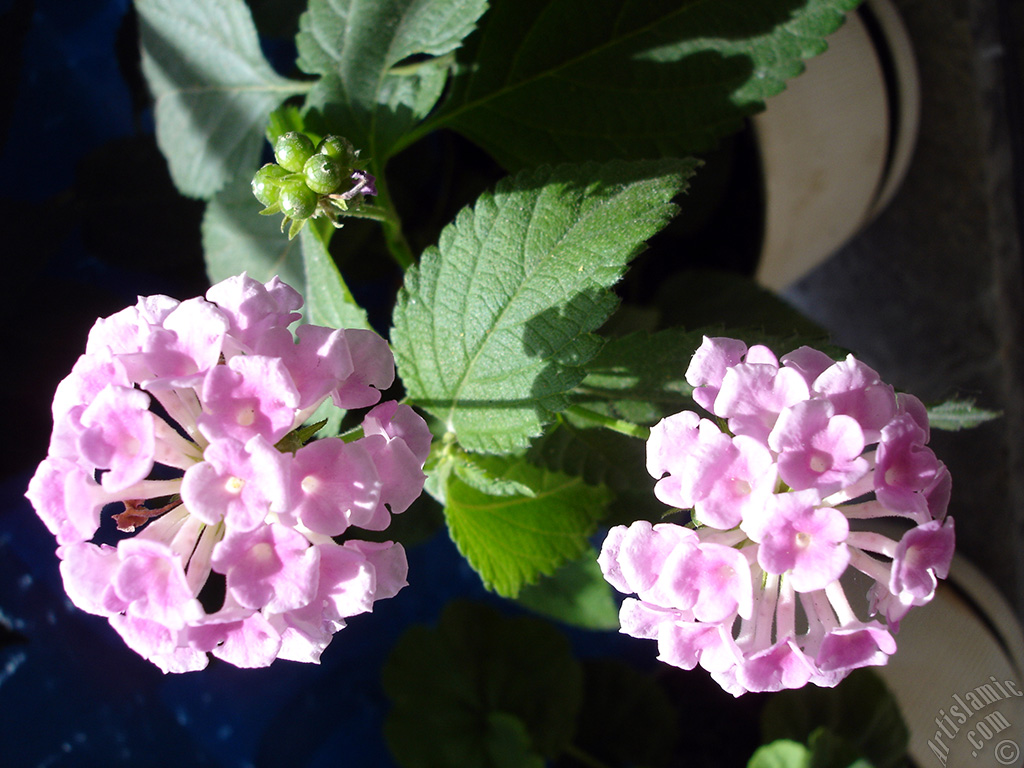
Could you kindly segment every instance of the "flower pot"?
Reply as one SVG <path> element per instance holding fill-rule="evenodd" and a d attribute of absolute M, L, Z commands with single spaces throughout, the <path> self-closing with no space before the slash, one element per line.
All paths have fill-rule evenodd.
<path fill-rule="evenodd" d="M 919 82 L 910 40 L 891 0 L 867 0 L 828 41 L 828 51 L 808 62 L 805 73 L 789 82 L 785 91 L 768 100 L 766 110 L 751 121 L 760 155 L 765 197 L 765 225 L 756 278 L 761 285 L 779 292 L 831 255 L 884 208 L 903 179 L 913 151 L 920 108 Z"/>
<path fill-rule="evenodd" d="M 1024 633 L 1015 613 L 994 584 L 972 563 L 959 554 L 953 558 L 948 578 L 941 580 L 930 604 L 910 611 L 895 635 L 898 649 L 885 666 L 875 668 L 893 693 L 910 733 L 909 755 L 917 768 L 977 766 L 1021 766 L 1024 762 Z M 899 525 L 893 522 L 892 533 L 898 536 Z"/>

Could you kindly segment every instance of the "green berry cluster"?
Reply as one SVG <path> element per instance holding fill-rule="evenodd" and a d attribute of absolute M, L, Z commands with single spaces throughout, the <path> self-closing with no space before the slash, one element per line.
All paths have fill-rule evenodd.
<path fill-rule="evenodd" d="M 275 163 L 269 163 L 258 170 L 252 181 L 252 193 L 265 207 L 260 213 L 267 215 L 283 213 L 282 230 L 290 223 L 289 239 L 293 238 L 311 217 L 325 216 L 337 227 L 341 226 L 337 219 L 339 215 L 348 211 L 351 205 L 361 203 L 363 195 L 374 194 L 373 177 L 364 172 L 355 170 L 355 163 L 358 153 L 345 138 L 329 134 L 316 145 L 303 133 L 292 131 L 279 136 L 274 146 Z"/>

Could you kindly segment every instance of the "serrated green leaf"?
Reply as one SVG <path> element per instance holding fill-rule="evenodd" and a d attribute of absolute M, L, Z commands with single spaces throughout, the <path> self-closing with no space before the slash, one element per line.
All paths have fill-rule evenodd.
<path fill-rule="evenodd" d="M 529 497 L 535 495 L 530 487 L 509 477 L 496 476 L 493 472 L 494 462 L 490 458 L 460 451 L 452 458 L 452 469 L 460 481 L 474 489 L 491 496 L 524 496 Z M 498 464 L 503 471 L 505 466 Z"/>
<path fill-rule="evenodd" d="M 803 71 L 803 60 L 825 51 L 825 41 L 859 0 L 807 0 L 798 4 L 784 0 L 592 0 L 583 6 L 576 0 L 495 0 L 480 29 L 459 53 L 459 67 L 447 103 L 417 134 L 440 126 L 454 128 L 490 152 L 509 169 L 587 159 L 682 156 L 710 149 L 717 139 L 740 128 L 743 119 L 761 109 L 766 98 L 782 90 L 786 81 Z"/>
<path fill-rule="evenodd" d="M 553 472 L 531 465 L 524 458 L 482 457 L 491 476 L 525 485 L 532 490 L 533 496 L 513 495 L 495 496 L 484 493 L 464 483 L 453 473 L 448 476 L 445 491 L 445 515 L 451 538 L 487 587 L 506 597 L 515 597 L 524 585 L 535 582 L 540 575 L 550 575 L 561 565 L 580 556 L 589 549 L 588 536 L 594 532 L 597 521 L 604 513 L 611 494 L 604 488 L 586 485 L 580 478 Z"/>
<path fill-rule="evenodd" d="M 382 683 L 393 704 L 384 728 L 390 749 L 402 768 L 435 768 L 439 766 L 472 766 L 476 768 L 510 768 L 508 749 L 523 760 L 522 767 L 533 766 L 537 757 L 557 755 L 571 740 L 582 693 L 582 671 L 570 652 L 568 641 L 549 624 L 529 617 L 505 618 L 489 607 L 456 601 L 446 608 L 436 628 L 413 627 L 397 643 L 383 670 Z"/>
<path fill-rule="evenodd" d="M 325 119 L 382 166 L 391 146 L 430 111 L 440 96 L 447 77 L 449 62 L 441 58 L 458 47 L 488 6 L 486 0 L 311 0 L 308 10 L 301 16 L 296 40 L 299 53 L 298 64 L 304 71 L 324 76 L 307 103 L 325 114 Z M 436 57 L 411 69 L 395 69 L 404 59 L 419 55 Z"/>
<path fill-rule="evenodd" d="M 208 276 L 212 284 L 246 271 L 251 278 L 264 282 L 276 275 L 300 292 L 304 291 L 305 277 L 298 241 L 290 242 L 280 231 L 280 224 L 276 217 L 258 216 L 261 206 L 252 193 L 250 179 L 239 178 L 222 189 L 207 205 L 202 224 L 202 238 Z"/>
<path fill-rule="evenodd" d="M 134 0 L 139 16 L 143 71 L 154 97 L 157 142 L 168 161 L 174 183 L 183 194 L 206 199 L 212 196 L 230 180 L 250 174 L 255 170 L 263 145 L 264 126 L 269 113 L 285 99 L 306 89 L 305 84 L 278 76 L 263 56 L 249 9 L 243 0 Z"/>
<path fill-rule="evenodd" d="M 355 301 L 334 261 L 322 239 L 322 235 L 316 226 L 302 229 L 299 239 L 305 271 L 307 322 L 333 328 L 348 328 L 371 329 L 365 310 Z"/>
<path fill-rule="evenodd" d="M 618 629 L 619 625 L 618 608 L 609 583 L 605 580 L 598 564 L 596 551 L 589 548 L 585 555 L 562 566 L 550 576 L 541 577 L 537 583 L 524 586 L 516 599 L 520 604 L 540 614 L 571 625 L 598 630 Z"/>
<path fill-rule="evenodd" d="M 1001 417 L 1003 413 L 980 408 L 975 405 L 975 400 L 968 398 L 950 400 L 938 405 L 928 408 L 929 425 L 934 429 L 953 431 L 974 428 L 984 423 Z"/>
<path fill-rule="evenodd" d="M 600 342 L 592 333 L 618 304 L 610 289 L 648 238 L 667 223 L 676 210 L 670 202 L 693 172 L 695 161 L 668 160 L 652 162 L 596 164 L 537 169 L 500 182 L 493 193 L 486 193 L 442 232 L 438 246 L 427 250 L 418 266 L 409 270 L 395 310 L 392 337 L 400 374 L 410 399 L 435 415 L 466 449 L 489 453 L 508 453 L 523 449 L 568 402 L 566 396 L 585 376 L 582 366 L 597 352 Z"/>

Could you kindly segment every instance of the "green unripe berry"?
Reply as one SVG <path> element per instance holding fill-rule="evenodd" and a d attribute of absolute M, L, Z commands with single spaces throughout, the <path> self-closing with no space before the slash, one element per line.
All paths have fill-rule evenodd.
<path fill-rule="evenodd" d="M 329 134 L 322 139 L 316 148 L 316 153 L 326 155 L 344 161 L 355 153 L 350 141 L 338 135 Z"/>
<path fill-rule="evenodd" d="M 286 217 L 297 220 L 309 218 L 316 209 L 318 198 L 317 194 L 313 191 L 300 179 L 286 181 L 281 187 L 279 202 L 282 211 Z"/>
<path fill-rule="evenodd" d="M 321 154 L 315 154 L 306 161 L 303 171 L 306 184 L 310 189 L 319 194 L 329 194 L 334 192 L 338 189 L 345 177 L 345 168 L 333 157 Z"/>
<path fill-rule="evenodd" d="M 288 172 L 278 165 L 270 163 L 259 169 L 252 180 L 252 192 L 259 202 L 268 207 L 279 201 L 281 189 L 281 182 Z"/>
<path fill-rule="evenodd" d="M 305 135 L 299 132 L 291 131 L 280 136 L 277 140 L 274 147 L 275 159 L 280 166 L 291 172 L 301 172 L 306 161 L 314 152 L 314 146 L 311 140 Z"/>

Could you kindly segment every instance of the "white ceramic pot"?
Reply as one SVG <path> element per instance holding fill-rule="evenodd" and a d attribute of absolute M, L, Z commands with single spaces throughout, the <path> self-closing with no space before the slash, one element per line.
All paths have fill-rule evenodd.
<path fill-rule="evenodd" d="M 837 250 L 888 203 L 905 174 L 917 135 L 920 106 L 919 82 L 910 39 L 891 0 L 866 0 L 861 10 L 850 14 L 842 27 L 828 39 L 829 50 L 808 62 L 805 73 L 789 82 L 785 91 L 768 100 L 767 109 L 751 121 L 761 157 L 766 210 L 763 243 L 755 279 L 762 285 L 778 292 L 793 283 Z"/>
<path fill-rule="evenodd" d="M 968 561 L 956 555 L 948 579 L 941 583 L 934 598 L 928 605 L 911 610 L 896 636 L 898 650 L 886 667 L 877 668 L 898 701 L 910 732 L 910 756 L 919 768 L 991 768 L 1024 766 L 1024 637 L 1013 610 L 992 583 Z"/>

